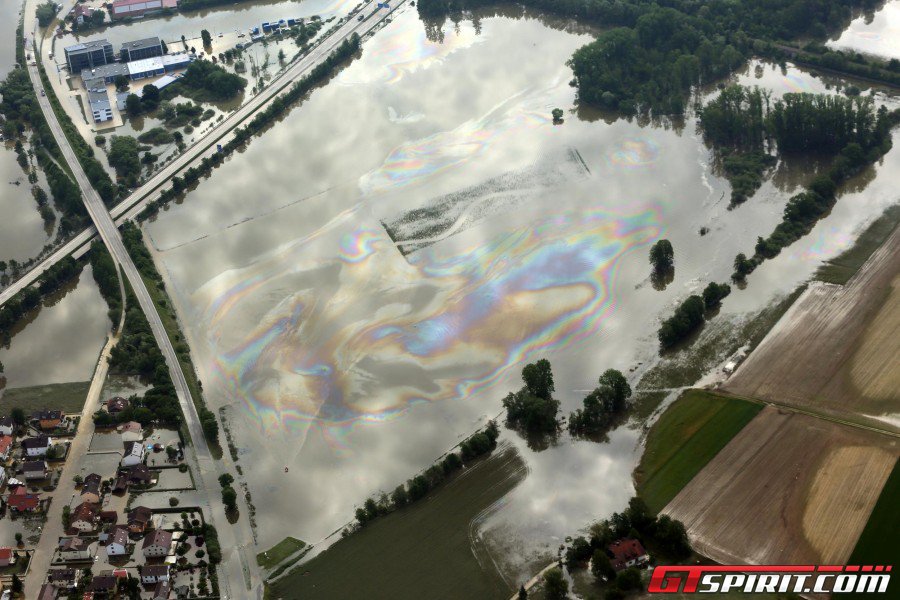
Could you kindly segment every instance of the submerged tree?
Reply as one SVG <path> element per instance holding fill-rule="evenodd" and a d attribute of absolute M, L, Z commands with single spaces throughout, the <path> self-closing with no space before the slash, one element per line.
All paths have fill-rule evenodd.
<path fill-rule="evenodd" d="M 657 273 L 661 273 L 673 268 L 674 264 L 674 250 L 670 241 L 666 239 L 660 239 L 650 248 L 649 259 L 654 268 Z"/>
<path fill-rule="evenodd" d="M 559 402 L 552 397 L 555 387 L 550 363 L 545 358 L 524 367 L 522 373 L 525 386 L 518 391 L 509 393 L 503 401 L 503 405 L 507 412 L 507 421 L 510 426 L 523 430 L 530 434 L 546 434 L 556 432 L 558 427 L 557 418 Z"/>

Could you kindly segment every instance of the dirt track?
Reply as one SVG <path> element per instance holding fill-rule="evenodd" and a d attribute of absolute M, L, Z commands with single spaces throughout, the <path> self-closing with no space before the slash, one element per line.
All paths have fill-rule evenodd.
<path fill-rule="evenodd" d="M 700 552 L 718 562 L 759 564 L 810 563 L 843 564 L 850 555 L 900 451 L 900 440 L 894 437 L 831 422 L 807 415 L 783 411 L 769 405 L 748 425 L 669 503 L 664 512 L 684 522 L 694 547 Z"/>
<path fill-rule="evenodd" d="M 814 282 L 723 387 L 726 391 L 742 396 L 772 401 L 826 414 L 839 418 L 900 432 L 900 397 L 897 324 L 900 320 L 900 229 L 899 227 L 845 286 Z"/>

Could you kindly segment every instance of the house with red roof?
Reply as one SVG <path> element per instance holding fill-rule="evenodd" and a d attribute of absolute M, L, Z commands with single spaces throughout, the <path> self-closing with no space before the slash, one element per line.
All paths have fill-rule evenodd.
<path fill-rule="evenodd" d="M 13 548 L 9 547 L 0 547 L 0 567 L 6 567 L 14 564 L 16 560 L 16 556 Z"/>
<path fill-rule="evenodd" d="M 0 438 L 0 460 L 4 461 L 8 460 L 13 441 L 12 437 L 8 435 L 2 435 Z"/>
<path fill-rule="evenodd" d="M 23 484 L 13 488 L 7 499 L 7 506 L 12 510 L 16 512 L 35 512 L 41 509 L 41 502 L 39 494 L 35 494 L 29 493 Z"/>
<path fill-rule="evenodd" d="M 642 565 L 649 562 L 649 556 L 639 540 L 629 538 L 623 538 L 609 545 L 607 549 L 611 556 L 611 564 L 616 571 L 621 571 L 630 567 Z"/>

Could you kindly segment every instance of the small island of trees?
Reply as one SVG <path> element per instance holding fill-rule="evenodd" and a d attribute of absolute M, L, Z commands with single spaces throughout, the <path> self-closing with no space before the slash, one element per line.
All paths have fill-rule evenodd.
<path fill-rule="evenodd" d="M 594 435 L 601 433 L 612 425 L 616 417 L 624 414 L 627 399 L 631 396 L 632 391 L 625 377 L 619 370 L 609 369 L 600 376 L 597 387 L 583 399 L 583 408 L 572 412 L 569 418 L 568 426 L 571 434 L 583 436 Z"/>
<path fill-rule="evenodd" d="M 503 405 L 507 412 L 507 425 L 531 435 L 543 435 L 556 433 L 558 429 L 557 414 L 560 403 L 551 396 L 555 389 L 551 366 L 548 360 L 542 359 L 523 368 L 522 377 L 525 384 L 518 392 L 510 392 L 503 401 Z"/>

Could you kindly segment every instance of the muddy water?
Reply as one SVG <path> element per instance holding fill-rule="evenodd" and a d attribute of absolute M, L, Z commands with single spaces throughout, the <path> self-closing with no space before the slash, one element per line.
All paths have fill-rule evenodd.
<path fill-rule="evenodd" d="M 0 260 L 15 260 L 21 262 L 36 256 L 51 238 L 54 226 L 46 227 L 33 197 L 26 173 L 18 164 L 16 155 L 11 144 L 0 143 L 0 213 L 3 217 L 0 221 Z M 0 14 L 7 16 L 0 25 L 0 75 L 0 79 L 4 79 L 16 64 L 15 48 L 15 30 L 18 23 L 17 17 L 22 3 L 17 0 L 0 0 Z M 47 185 L 43 184 L 44 190 L 49 192 Z"/>
<path fill-rule="evenodd" d="M 900 59 L 900 0 L 888 0 L 881 9 L 873 13 L 865 14 L 853 20 L 850 26 L 835 40 L 829 42 L 828 46 L 837 49 L 847 49 L 891 59 L 895 58 Z"/>
<path fill-rule="evenodd" d="M 501 410 L 501 397 L 517 386 L 524 362 L 549 357 L 565 414 L 575 408 L 605 368 L 626 369 L 655 358 L 657 321 L 688 293 L 729 277 L 734 256 L 774 227 L 791 192 L 806 180 L 803 168 L 785 164 L 751 201 L 729 211 L 727 183 L 716 174 L 693 124 L 655 126 L 576 113 L 566 58 L 589 38 L 536 19 L 489 18 L 445 28 L 443 43 L 428 41 L 414 12 L 406 11 L 365 45 L 363 56 L 307 102 L 146 227 L 186 329 L 210 403 L 231 406 L 231 429 L 241 453 L 257 513 L 279 517 L 258 519 L 261 546 L 268 547 L 288 534 L 315 542 L 342 525 L 365 496 L 394 487 Z M 640 432 L 622 428 L 603 445 L 567 440 L 538 453 L 516 440 L 529 466 L 529 476 L 482 529 L 514 580 L 573 531 L 622 507 L 629 496 Z M 845 247 L 859 228 L 890 201 L 895 150 L 857 201 L 844 203 L 806 240 L 755 272 L 750 287 L 727 301 L 723 319 L 761 308 L 808 276 L 823 259 Z M 753 65 L 739 78 L 785 91 L 825 89 L 827 83 L 796 69 Z M 649 279 L 647 248 L 660 236 L 672 240 L 676 254 L 675 280 L 663 291 L 654 290 Z M 554 106 L 566 109 L 565 124 L 554 126 L 549 115 Z"/>
<path fill-rule="evenodd" d="M 93 277 L 90 266 L 85 266 L 78 279 L 47 299 L 43 305 L 21 321 L 14 333 L 9 345 L 0 347 L 0 361 L 4 365 L 8 389 L 44 384 L 83 381 L 90 379 L 110 326 L 105 302 L 102 298 Z"/>

